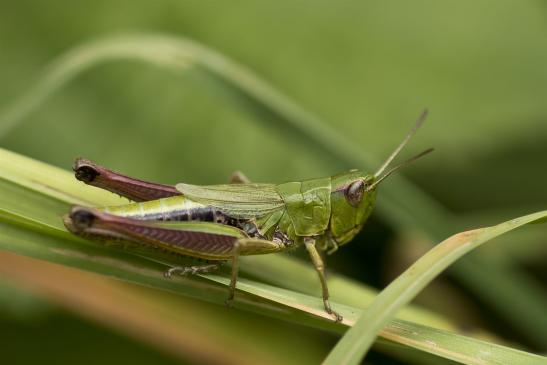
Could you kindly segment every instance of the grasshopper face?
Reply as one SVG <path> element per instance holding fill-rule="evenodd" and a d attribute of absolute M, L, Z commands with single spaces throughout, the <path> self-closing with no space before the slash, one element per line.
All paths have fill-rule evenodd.
<path fill-rule="evenodd" d="M 342 245 L 348 242 L 359 232 L 370 215 L 375 204 L 377 187 L 373 185 L 376 180 L 375 175 L 365 174 L 357 170 L 352 170 L 348 172 L 338 175 L 332 177 L 331 204 L 331 218 L 329 227 L 331 238 L 335 241 L 336 245 Z"/>
<path fill-rule="evenodd" d="M 400 168 L 433 151 L 431 148 L 393 167 L 389 168 L 390 164 L 405 146 L 421 125 L 427 116 L 427 110 L 424 110 L 416 122 L 414 127 L 381 166 L 374 174 L 363 173 L 358 170 L 351 170 L 348 172 L 331 177 L 331 214 L 329 228 L 330 238 L 333 244 L 335 250 L 337 246 L 345 244 L 349 241 L 359 232 L 370 215 L 375 204 L 377 185 Z"/>

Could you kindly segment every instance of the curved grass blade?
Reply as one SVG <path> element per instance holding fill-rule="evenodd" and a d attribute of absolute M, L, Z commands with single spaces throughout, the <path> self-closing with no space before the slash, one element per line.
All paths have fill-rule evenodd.
<path fill-rule="evenodd" d="M 380 165 L 359 146 L 270 86 L 247 69 L 224 56 L 194 41 L 184 38 L 153 34 L 139 34 L 107 38 L 86 44 L 69 51 L 50 66 L 34 88 L 0 115 L 0 138 L 22 122 L 24 117 L 41 105 L 51 94 L 85 70 L 106 61 L 119 60 L 139 60 L 181 71 L 191 65 L 199 66 L 220 86 L 229 90 L 227 94 L 250 111 L 261 114 L 259 120 L 274 123 L 299 139 L 319 156 L 326 156 L 324 160 L 341 162 L 349 167 L 374 168 Z M 452 271 L 462 283 L 499 312 L 532 341 L 543 347 L 547 346 L 547 319 L 543 315 L 547 299 L 534 280 L 514 267 L 503 267 L 491 266 L 486 272 L 482 269 L 489 264 L 480 257 L 470 257 L 454 266 Z M 423 230 L 433 241 L 439 241 L 455 230 L 457 218 L 431 197 L 401 176 L 394 176 L 382 189 L 383 198 L 378 202 L 378 211 L 389 221 L 401 229 L 410 228 Z M 483 290 L 482 284 L 477 283 L 476 276 L 484 277 L 489 284 L 489 290 Z M 517 321 L 511 314 L 516 310 L 523 314 Z"/>
<path fill-rule="evenodd" d="M 47 186 L 38 180 L 27 181 L 22 186 L 18 183 L 28 178 L 24 175 L 26 162 L 30 161 L 39 175 L 50 176 L 58 172 L 56 168 L 10 153 L 0 151 L 0 170 L 5 172 L 0 181 L 0 245 L 2 249 L 115 277 L 119 279 L 173 292 L 219 304 L 223 303 L 226 293 L 224 288 L 212 284 L 211 280 L 227 284 L 228 278 L 219 276 L 206 276 L 207 280 L 199 280 L 181 277 L 174 280 L 165 280 L 162 275 L 164 267 L 154 262 L 84 241 L 65 232 L 60 223 L 60 216 L 66 212 L 71 198 L 82 199 L 88 191 L 95 190 L 101 204 L 101 193 L 107 201 L 111 195 L 77 182 L 79 188 L 66 195 L 63 190 L 64 183 L 71 188 L 74 178 L 68 173 L 64 172 L 49 180 Z M 466 352 L 471 351 L 479 352 L 488 349 L 494 356 L 535 362 L 535 355 L 492 344 L 414 323 L 416 313 L 423 316 L 425 312 L 407 310 L 404 317 L 413 321 L 393 320 L 380 334 L 382 340 L 466 363 Z M 243 279 L 238 286 L 241 292 L 237 297 L 236 307 L 246 310 L 321 329 L 342 332 L 344 327 L 326 319 L 320 298 Z M 345 325 L 352 325 L 361 313 L 361 309 L 346 305 L 334 303 L 346 317 Z M 282 278 L 287 268 L 283 265 L 267 266 L 260 262 L 256 264 Z M 307 271 L 299 271 L 298 264 L 293 279 L 297 280 L 301 277 L 307 277 Z M 6 156 L 12 164 L 9 172 L 1 167 Z M 355 290 L 359 298 L 367 296 Z M 346 278 L 335 278 L 345 284 Z M 358 289 L 350 283 L 351 290 Z M 13 182 L 5 179 L 13 176 Z M 302 288 L 306 287 L 304 280 Z"/>
<path fill-rule="evenodd" d="M 91 274 L 5 252 L 0 252 L 0 273 L 20 285 L 30 287 L 53 302 L 86 318 L 91 319 L 116 330 L 185 360 L 195 363 L 228 364 L 251 364 L 264 361 L 270 364 L 278 363 L 272 359 L 267 359 L 265 355 L 259 356 L 247 353 L 243 354 L 237 351 L 237 347 L 219 346 L 214 337 L 194 320 L 186 318 L 180 322 L 177 314 L 182 310 L 191 308 L 178 307 L 179 311 L 169 310 L 166 305 L 159 306 L 152 302 L 138 290 Z"/>
<path fill-rule="evenodd" d="M 289 364 L 318 363 L 325 355 L 326 349 L 320 333 L 314 336 L 306 331 L 307 336 L 303 339 L 300 330 L 288 334 L 286 324 L 246 312 L 235 311 L 170 294 L 125 283 L 64 266 L 5 252 L 0 252 L 0 273 L 19 287 L 28 288 L 57 305 L 84 318 L 89 319 L 181 359 L 183 363 L 232 364 Z M 285 352 L 286 347 L 296 342 L 300 344 L 298 353 Z M 268 336 L 261 336 L 265 331 Z"/>
<path fill-rule="evenodd" d="M 380 341 L 388 340 L 430 353 L 440 357 L 464 364 L 480 365 L 493 364 L 538 364 L 546 360 L 541 356 L 480 340 L 438 329 L 420 325 L 402 320 L 391 320 L 379 333 Z M 320 299 L 292 291 L 282 289 L 264 284 L 242 279 L 237 286 L 239 290 L 259 296 L 306 312 L 327 319 L 331 318 L 322 310 L 322 303 Z M 343 317 L 343 324 L 352 328 L 348 332 L 354 328 L 362 316 L 367 314 L 369 310 L 363 310 L 337 303 L 332 304 Z M 230 279 L 215 275 L 204 275 L 204 277 L 228 286 Z M 333 364 L 345 364 L 334 359 Z"/>
<path fill-rule="evenodd" d="M 465 254 L 494 238 L 524 225 L 542 220 L 547 217 L 547 211 L 542 211 L 505 222 L 495 226 L 459 233 L 449 238 L 436 246 L 418 260 L 379 294 L 364 314 L 344 336 L 325 360 L 325 364 L 359 364 L 372 345 L 378 333 L 394 316 L 398 309 L 409 302 L 428 284 L 437 276 Z M 507 363 L 516 364 L 515 359 L 493 358 L 489 363 Z M 481 361 L 486 361 L 482 355 Z"/>
<path fill-rule="evenodd" d="M 0 244 L 2 249 L 110 276 L 126 281 L 169 291 L 186 296 L 222 305 L 226 296 L 225 286 L 212 285 L 211 281 L 216 281 L 228 286 L 229 278 L 215 275 L 204 276 L 206 281 L 181 277 L 174 280 L 165 280 L 162 275 L 164 268 L 156 263 L 90 244 L 86 246 L 70 240 L 68 235 L 64 240 L 60 237 L 51 237 L 46 234 L 20 227 L 0 223 Z M 402 320 L 394 320 L 380 334 L 381 340 L 409 347 L 466 364 L 478 364 L 469 360 L 469 353 L 484 353 L 481 358 L 486 359 L 497 357 L 514 359 L 516 364 L 521 363 L 532 364 L 537 360 L 538 356 L 513 349 Z M 237 286 L 240 291 L 236 297 L 236 308 L 315 328 L 343 333 L 343 326 L 332 322 L 323 309 L 321 299 L 249 280 L 241 279 Z M 332 304 L 345 318 L 344 325 L 352 326 L 363 311 L 356 308 L 336 303 Z M 174 332 L 171 340 L 175 341 L 178 335 Z M 165 304 L 158 302 L 156 306 L 161 307 Z"/>
<path fill-rule="evenodd" d="M 185 68 L 192 64 L 193 53 L 191 49 L 187 50 L 174 42 L 174 39 L 167 37 L 150 37 L 145 35 L 134 37 L 115 37 L 88 43 L 80 47 L 76 47 L 54 61 L 45 69 L 43 74 L 29 91 L 0 113 L 0 138 L 7 134 L 14 128 L 25 122 L 24 118 L 41 106 L 43 102 L 60 88 L 88 69 L 106 62 L 121 60 L 138 60 L 180 70 Z"/>

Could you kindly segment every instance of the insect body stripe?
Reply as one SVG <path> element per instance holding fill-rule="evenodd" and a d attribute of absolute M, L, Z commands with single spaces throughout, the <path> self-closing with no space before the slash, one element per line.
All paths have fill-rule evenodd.
<path fill-rule="evenodd" d="M 214 210 L 212 207 L 195 207 L 195 208 L 179 210 L 173 211 L 168 213 L 165 220 L 184 221 L 194 221 L 213 222 L 215 217 Z"/>
<path fill-rule="evenodd" d="M 160 208 L 162 220 L 166 220 L 166 211 L 167 211 L 164 199 L 162 198 L 160 199 L 159 200 Z"/>
<path fill-rule="evenodd" d="M 140 220 L 149 221 L 211 222 L 234 227 L 244 230 L 249 235 L 253 237 L 258 235 L 258 229 L 253 229 L 252 225 L 247 224 L 251 219 L 233 215 L 231 211 L 226 211 L 222 208 L 194 201 L 183 196 L 164 198 L 153 201 L 134 203 L 122 206 L 113 206 L 100 209 L 104 212 L 118 216 Z"/>

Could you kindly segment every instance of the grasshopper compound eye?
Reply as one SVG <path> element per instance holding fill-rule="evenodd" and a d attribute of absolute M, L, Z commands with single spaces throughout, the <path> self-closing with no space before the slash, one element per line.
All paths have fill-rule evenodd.
<path fill-rule="evenodd" d="M 349 185 L 345 190 L 344 193 L 346 200 L 351 206 L 356 207 L 359 205 L 363 197 L 365 188 L 365 183 L 361 180 L 357 180 Z"/>

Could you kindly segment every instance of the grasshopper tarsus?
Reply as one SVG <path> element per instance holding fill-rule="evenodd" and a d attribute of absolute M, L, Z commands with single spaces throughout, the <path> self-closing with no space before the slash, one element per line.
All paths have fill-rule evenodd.
<path fill-rule="evenodd" d="M 324 302 L 324 307 L 326 312 L 334 319 L 335 323 L 339 323 L 342 322 L 343 318 L 340 314 L 333 310 L 332 309 L 328 300 L 325 299 Z"/>
<path fill-rule="evenodd" d="M 343 320 L 343 316 L 342 316 L 336 312 L 335 311 L 331 311 L 331 313 L 329 313 L 333 319 L 335 323 L 341 323 Z"/>
<path fill-rule="evenodd" d="M 175 268 L 169 268 L 168 270 L 164 271 L 163 276 L 168 279 L 171 279 L 176 270 L 173 269 L 178 269 L 178 267 L 173 267 Z"/>
<path fill-rule="evenodd" d="M 203 273 L 207 273 L 211 271 L 219 268 L 222 264 L 222 262 L 220 263 L 209 264 L 181 267 L 174 267 L 170 268 L 164 272 L 164 277 L 168 278 L 172 278 L 173 275 L 177 274 L 182 276 L 191 275 L 195 275 Z"/>

